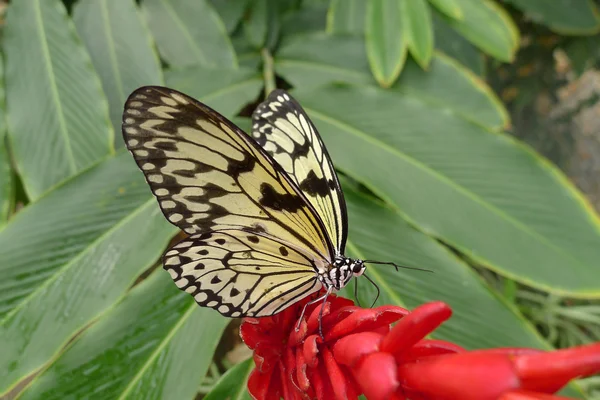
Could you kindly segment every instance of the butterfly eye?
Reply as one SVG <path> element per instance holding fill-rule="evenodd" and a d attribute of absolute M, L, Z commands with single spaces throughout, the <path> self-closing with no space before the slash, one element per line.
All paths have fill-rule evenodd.
<path fill-rule="evenodd" d="M 356 275 L 361 275 L 364 269 L 364 264 L 362 263 L 355 263 L 353 267 L 352 272 Z"/>

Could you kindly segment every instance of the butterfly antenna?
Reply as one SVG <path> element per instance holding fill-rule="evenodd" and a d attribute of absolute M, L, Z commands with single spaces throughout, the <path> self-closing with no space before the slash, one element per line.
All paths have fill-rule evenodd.
<path fill-rule="evenodd" d="M 354 294 L 355 300 L 359 307 L 361 307 L 360 300 L 359 302 L 358 295 L 358 279 L 353 280 L 355 281 L 354 290 Z"/>
<path fill-rule="evenodd" d="M 368 277 L 364 272 L 362 276 L 363 276 L 370 282 L 374 285 L 377 291 L 377 294 L 375 299 L 370 308 L 371 308 L 374 306 L 378 299 L 380 295 L 380 290 L 377 284 L 369 277 Z"/>
<path fill-rule="evenodd" d="M 395 267 L 396 271 L 398 271 L 400 267 L 401 268 L 406 269 L 415 270 L 434 273 L 434 271 L 427 269 L 420 268 L 414 267 L 403 266 L 392 262 L 386 262 L 371 260 L 364 260 L 365 263 L 378 264 L 391 265 Z"/>

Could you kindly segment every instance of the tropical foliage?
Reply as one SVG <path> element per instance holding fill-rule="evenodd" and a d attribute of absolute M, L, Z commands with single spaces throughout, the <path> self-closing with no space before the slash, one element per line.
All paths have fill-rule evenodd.
<path fill-rule="evenodd" d="M 233 364 L 223 356 L 231 347 L 236 325 L 212 310 L 199 308 L 188 295 L 179 291 L 157 262 L 177 230 L 165 220 L 121 138 L 121 115 L 126 97 L 142 85 L 166 85 L 198 98 L 249 131 L 251 110 L 275 87 L 287 88 L 303 106 L 322 135 L 344 186 L 350 221 L 348 256 L 389 261 L 432 270 L 432 274 L 381 266 L 368 267 L 382 294 L 377 303 L 413 307 L 431 300 L 441 300 L 453 307 L 454 316 L 433 335 L 471 349 L 504 346 L 541 348 L 600 339 L 600 273 L 600 217 L 582 194 L 554 164 L 508 133 L 511 127 L 508 110 L 486 82 L 498 64 L 514 62 L 521 42 L 517 22 L 530 21 L 562 38 L 568 37 L 581 66 L 593 64 L 598 52 L 592 36 L 600 31 L 598 5 L 590 0 L 548 2 L 540 0 L 235 0 L 13 0 L 6 6 L 2 29 L 3 77 L 0 137 L 0 393 L 25 399 L 80 398 L 146 398 L 191 399 L 200 391 L 209 392 L 214 380 Z M 243 387 L 252 366 L 245 362 L 230 369 L 206 399 L 248 396 Z M 556 300 L 547 308 L 519 301 L 518 291 Z M 566 332 L 574 341 L 556 339 L 557 321 L 565 316 L 573 321 Z M 361 280 L 358 297 L 364 305 L 375 299 L 375 290 Z M 565 297 L 579 308 L 563 308 Z M 581 396 L 580 388 L 570 387 L 569 395 Z"/>

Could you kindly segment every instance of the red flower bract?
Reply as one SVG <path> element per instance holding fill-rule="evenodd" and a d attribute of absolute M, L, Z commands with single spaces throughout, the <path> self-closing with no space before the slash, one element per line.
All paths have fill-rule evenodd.
<path fill-rule="evenodd" d="M 369 309 L 358 308 L 349 300 L 331 295 L 323 307 L 322 323 L 324 340 L 319 335 L 319 315 L 322 303 L 310 304 L 297 332 L 295 328 L 302 308 L 310 299 L 304 300 L 272 317 L 244 319 L 240 331 L 242 339 L 254 352 L 255 368 L 249 379 L 248 388 L 254 398 L 260 400 L 332 399 L 341 400 L 353 400 L 363 393 L 370 400 L 410 399 L 415 400 L 525 400 L 562 399 L 552 394 L 576 377 L 590 375 L 600 370 L 600 343 L 552 352 L 530 349 L 508 348 L 468 351 L 451 342 L 423 339 L 452 315 L 450 308 L 443 302 L 426 303 L 411 312 L 398 306 L 385 306 Z"/>

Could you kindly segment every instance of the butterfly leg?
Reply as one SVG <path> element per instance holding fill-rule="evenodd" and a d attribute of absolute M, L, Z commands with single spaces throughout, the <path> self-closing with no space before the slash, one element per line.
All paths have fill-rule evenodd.
<path fill-rule="evenodd" d="M 323 309 L 328 296 L 332 293 L 333 288 L 331 285 L 327 290 L 327 291 L 324 295 L 313 300 L 305 304 L 303 308 L 299 319 L 297 324 L 295 328 L 296 332 L 299 331 L 300 325 L 305 313 L 308 306 L 323 300 L 321 309 L 319 315 L 319 332 L 320 336 L 324 341 L 324 337 L 322 333 L 322 319 Z"/>

